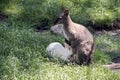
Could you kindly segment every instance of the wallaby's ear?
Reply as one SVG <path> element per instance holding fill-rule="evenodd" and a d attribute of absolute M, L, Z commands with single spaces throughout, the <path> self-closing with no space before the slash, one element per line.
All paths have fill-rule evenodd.
<path fill-rule="evenodd" d="M 66 8 L 64 7 L 63 6 L 62 11 L 64 14 L 65 15 L 69 15 L 69 10 Z"/>
<path fill-rule="evenodd" d="M 67 10 L 68 9 L 64 10 L 64 15 L 68 16 L 69 15 L 69 11 Z"/>

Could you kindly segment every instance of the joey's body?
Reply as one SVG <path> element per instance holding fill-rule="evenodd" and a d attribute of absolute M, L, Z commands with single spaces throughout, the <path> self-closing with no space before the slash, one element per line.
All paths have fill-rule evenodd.
<path fill-rule="evenodd" d="M 62 12 L 61 16 L 60 14 L 60 19 L 58 19 L 55 21 L 62 23 L 63 23 L 64 27 L 63 28 L 65 40 L 66 38 L 70 43 L 70 45 L 72 49 L 72 53 L 73 53 L 70 58 L 71 61 L 74 61 L 81 65 L 82 64 L 89 64 L 93 61 L 92 60 L 94 49 L 94 42 L 92 34 L 89 32 L 89 30 L 82 25 L 75 23 L 71 20 L 68 10 L 64 9 Z"/>

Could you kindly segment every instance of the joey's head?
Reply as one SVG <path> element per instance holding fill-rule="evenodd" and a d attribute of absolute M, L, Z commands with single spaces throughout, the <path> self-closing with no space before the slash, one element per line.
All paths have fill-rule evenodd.
<path fill-rule="evenodd" d="M 65 8 L 62 8 L 62 12 L 56 19 L 54 23 L 55 24 L 60 24 L 58 23 L 64 24 L 69 14 L 69 10 Z"/>

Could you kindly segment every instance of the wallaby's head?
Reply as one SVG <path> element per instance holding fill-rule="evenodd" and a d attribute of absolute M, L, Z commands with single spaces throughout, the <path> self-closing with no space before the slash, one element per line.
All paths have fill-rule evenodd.
<path fill-rule="evenodd" d="M 55 24 L 60 23 L 64 23 L 64 22 L 68 16 L 69 14 L 69 12 L 67 8 L 62 8 L 62 12 L 56 19 L 54 23 Z"/>

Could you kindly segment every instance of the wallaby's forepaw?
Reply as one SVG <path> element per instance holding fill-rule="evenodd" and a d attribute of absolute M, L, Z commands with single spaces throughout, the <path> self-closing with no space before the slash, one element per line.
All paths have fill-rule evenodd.
<path fill-rule="evenodd" d="M 68 57 L 69 60 L 72 64 L 75 60 L 75 57 L 72 53 L 72 55 Z"/>

